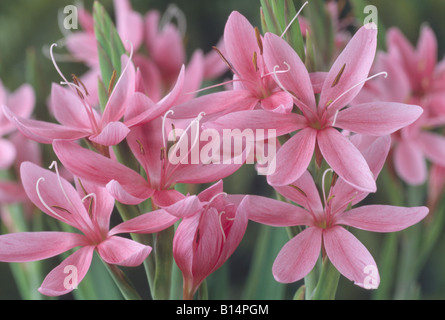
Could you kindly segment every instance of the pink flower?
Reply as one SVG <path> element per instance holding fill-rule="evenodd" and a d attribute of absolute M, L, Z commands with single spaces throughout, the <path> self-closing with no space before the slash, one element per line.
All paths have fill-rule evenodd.
<path fill-rule="evenodd" d="M 365 101 L 386 101 L 417 104 L 422 107 L 423 113 L 414 123 L 392 134 L 394 151 L 390 160 L 394 162 L 394 168 L 401 179 L 411 185 L 421 185 L 427 180 L 427 160 L 438 165 L 445 166 L 445 138 L 441 135 L 436 133 L 432 130 L 445 125 L 445 97 L 440 87 L 445 85 L 440 80 L 440 65 L 436 64 L 437 60 L 437 43 L 433 31 L 428 27 L 423 26 L 417 48 L 414 48 L 398 29 L 392 29 L 387 33 L 388 53 L 380 52 L 377 57 L 375 70 L 385 70 L 389 75 L 386 81 L 378 79 L 368 82 L 354 103 L 359 103 Z"/>
<path fill-rule="evenodd" d="M 315 151 L 320 153 L 326 161 L 339 176 L 356 188 L 364 191 L 375 192 L 376 188 L 374 178 L 364 158 L 346 137 L 335 128 L 373 136 L 387 135 L 414 122 L 422 114 L 422 109 L 417 106 L 398 103 L 375 102 L 365 103 L 344 109 L 357 95 L 366 81 L 375 56 L 377 32 L 374 25 L 367 25 L 358 31 L 338 58 L 325 78 L 318 103 L 317 105 L 310 77 L 303 63 L 295 52 L 284 40 L 273 34 L 266 34 L 264 44 L 264 54 L 266 65 L 269 70 L 274 70 L 277 82 L 281 84 L 284 90 L 292 94 L 295 103 L 303 115 L 292 113 L 285 117 L 271 112 L 259 110 L 234 112 L 218 119 L 205 126 L 220 129 L 236 127 L 241 129 L 250 128 L 277 129 L 277 135 L 298 131 L 295 135 L 280 148 L 276 157 L 276 172 L 268 176 L 268 182 L 274 186 L 288 185 L 300 177 L 308 167 Z"/>
<path fill-rule="evenodd" d="M 6 106 L 22 117 L 26 118 L 30 116 L 34 110 L 35 100 L 35 96 L 32 87 L 26 84 L 22 86 L 12 93 L 8 92 L 0 80 L 0 107 Z M 15 126 L 0 112 L 0 170 L 9 168 L 14 161 L 16 156 L 16 149 L 12 142 L 6 139 L 2 139 L 2 137 L 10 134 L 16 130 Z"/>
<path fill-rule="evenodd" d="M 182 272 L 184 281 L 184 299 L 192 299 L 194 294 L 205 278 L 222 266 L 233 253 L 243 238 L 248 222 L 248 218 L 243 203 L 244 196 L 231 196 L 223 193 L 223 183 L 220 181 L 198 195 L 199 200 L 203 203 L 203 207 L 198 212 L 183 219 L 176 230 L 173 245 L 173 251 L 175 260 L 179 268 Z"/>
<path fill-rule="evenodd" d="M 179 137 L 175 136 L 177 143 L 173 145 L 169 144 L 167 131 L 165 126 L 168 119 L 164 116 L 143 125 L 139 125 L 132 128 L 127 138 L 127 142 L 133 154 L 145 172 L 145 178 L 135 171 L 113 160 L 91 151 L 87 150 L 72 142 L 57 140 L 53 143 L 54 150 L 61 162 L 75 175 L 94 182 L 107 188 L 116 200 L 122 203 L 135 205 L 151 197 L 155 205 L 162 208 L 167 208 L 181 201 L 187 201 L 187 198 L 173 187 L 178 183 L 196 184 L 213 182 L 228 176 L 241 167 L 243 163 L 217 164 L 209 164 L 201 162 L 199 158 L 201 147 L 195 144 L 194 131 L 199 140 L 199 118 L 194 120 L 190 124 Z M 181 156 L 187 161 L 172 161 L 172 155 L 177 153 L 173 151 L 183 151 L 182 145 L 187 149 Z M 168 131 L 172 134 L 183 127 L 175 122 L 175 129 Z M 198 157 L 196 164 L 191 158 L 196 153 Z M 169 211 L 183 217 L 184 212 Z"/>
<path fill-rule="evenodd" d="M 327 197 L 323 196 L 324 204 L 320 198 L 318 190 L 310 174 L 306 171 L 300 178 L 289 186 L 279 187 L 275 189 L 288 199 L 302 206 L 302 207 L 271 199 L 254 196 L 247 196 L 245 205 L 249 213 L 249 219 L 263 224 L 280 227 L 285 226 L 307 226 L 304 230 L 288 242 L 280 251 L 273 265 L 273 273 L 276 280 L 280 282 L 287 283 L 298 281 L 308 274 L 314 267 L 322 250 L 324 259 L 327 256 L 340 273 L 357 285 L 369 289 L 377 289 L 380 279 L 377 266 L 372 256 L 362 243 L 350 232 L 342 226 L 346 226 L 376 232 L 394 232 L 402 230 L 417 223 L 427 215 L 429 210 L 425 207 L 405 208 L 381 205 L 371 205 L 348 209 L 366 197 L 368 193 L 353 188 L 340 177 L 331 187 Z M 390 145 L 390 141 L 388 137 L 362 139 L 357 136 L 352 139 L 368 161 L 372 172 L 377 176 L 384 164 Z"/>
<path fill-rule="evenodd" d="M 89 269 L 94 251 L 107 263 L 130 267 L 140 265 L 151 251 L 151 247 L 140 244 L 132 240 L 115 235 L 135 231 L 135 222 L 130 220 L 110 230 L 110 217 L 114 207 L 114 200 L 105 189 L 100 188 L 89 182 L 76 180 L 77 192 L 71 184 L 57 174 L 39 167 L 29 162 L 23 162 L 21 169 L 22 179 L 25 190 L 32 202 L 41 210 L 50 216 L 79 230 L 82 233 L 56 232 L 29 232 L 0 235 L 0 261 L 7 262 L 27 262 L 50 258 L 77 247 L 81 247 L 50 272 L 38 290 L 43 294 L 50 296 L 57 296 L 66 294 L 73 290 L 82 280 Z M 148 233 L 160 231 L 174 224 L 178 219 L 163 211 L 158 211 L 144 217 L 138 221 L 141 231 Z M 71 274 L 71 282 L 67 277 Z"/>
<path fill-rule="evenodd" d="M 259 33 L 258 28 L 254 28 L 245 17 L 235 10 L 230 16 L 225 27 L 224 36 L 224 59 L 234 73 L 233 81 L 233 90 L 229 90 L 212 94 L 205 95 L 181 105 L 174 109 L 176 118 L 185 118 L 196 117 L 200 112 L 204 112 L 209 115 L 215 113 L 227 113 L 232 111 L 249 110 L 258 108 L 283 113 L 287 113 L 291 112 L 293 105 L 293 100 L 290 94 L 281 90 L 274 81 L 271 72 L 266 66 L 264 59 L 263 37 Z"/>

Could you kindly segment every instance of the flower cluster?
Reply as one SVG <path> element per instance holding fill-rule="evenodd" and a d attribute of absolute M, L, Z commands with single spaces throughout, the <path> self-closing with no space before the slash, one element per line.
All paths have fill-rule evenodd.
<path fill-rule="evenodd" d="M 174 230 L 171 241 L 166 241 L 164 250 L 170 251 L 183 276 L 183 298 L 192 299 L 204 280 L 226 262 L 241 242 L 250 221 L 274 227 L 296 227 L 300 229 L 278 254 L 271 271 L 278 282 L 296 282 L 309 274 L 319 259 L 329 260 L 343 276 L 366 289 L 377 288 L 380 281 L 377 265 L 372 255 L 352 233 L 349 227 L 376 232 L 396 232 L 417 224 L 428 215 L 429 209 L 422 206 L 359 205 L 369 194 L 377 191 L 377 179 L 383 167 L 393 162 L 396 173 L 409 184 L 421 184 L 427 180 L 427 158 L 439 169 L 445 167 L 445 139 L 437 130 L 445 124 L 445 62 L 437 63 L 437 45 L 431 28 L 423 28 L 417 49 L 413 48 L 397 29 L 387 33 L 388 52 L 376 54 L 378 29 L 374 23 L 365 24 L 349 37 L 340 27 L 335 59 L 328 70 L 310 70 L 294 48 L 280 35 L 269 32 L 262 33 L 237 11 L 229 16 L 221 40 L 208 55 L 197 49 L 187 63 L 183 38 L 185 23 L 177 8 L 171 7 L 163 17 L 156 10 L 143 15 L 132 10 L 129 0 L 115 0 L 116 28 L 125 52 L 120 58 L 120 70 L 113 70 L 109 84 L 102 81 L 104 64 L 93 16 L 84 9 L 79 14 L 83 30 L 66 36 L 66 48 L 73 57 L 91 68 L 85 75 L 67 80 L 56 61 L 55 44 L 51 48 L 51 58 L 63 81 L 53 85 L 48 103 L 49 114 L 57 121 L 33 119 L 34 94 L 27 84 L 11 95 L 0 85 L 0 135 L 0 169 L 8 169 L 15 160 L 18 180 L 0 182 L 0 204 L 30 201 L 40 210 L 71 228 L 46 232 L 12 232 L 0 236 L 0 262 L 27 262 L 50 258 L 80 247 L 47 275 L 39 290 L 43 295 L 58 296 L 71 292 L 75 286 L 66 286 L 66 266 L 75 266 L 78 282 L 82 281 L 90 266 L 95 251 L 106 264 L 128 267 L 139 266 L 151 256 L 154 244 L 142 241 L 138 235 L 153 234 Z M 267 184 L 275 189 L 283 200 L 248 194 L 229 195 L 224 191 L 223 180 L 238 171 L 251 156 L 255 159 L 258 172 L 267 173 Z M 225 139 L 202 146 L 204 129 L 218 135 L 227 130 L 245 133 L 249 130 L 268 130 L 272 136 L 257 135 L 242 142 L 239 150 L 229 150 L 226 162 L 212 161 L 227 143 Z M 30 153 L 19 149 L 35 143 L 51 145 L 64 171 L 54 162 L 49 170 L 44 169 L 38 152 Z M 265 147 L 269 139 L 279 147 L 271 162 L 264 167 L 256 149 Z M 203 84 L 229 74 L 232 79 L 211 87 L 223 89 L 207 94 Z M 444 183 L 436 174 L 435 189 L 437 198 Z M 119 213 L 122 221 L 112 226 L 112 216 Z M 300 26 L 310 29 L 309 22 L 301 21 Z M 204 153 L 210 161 L 195 158 Z M 178 20 L 178 27 L 171 22 L 173 16 Z"/>

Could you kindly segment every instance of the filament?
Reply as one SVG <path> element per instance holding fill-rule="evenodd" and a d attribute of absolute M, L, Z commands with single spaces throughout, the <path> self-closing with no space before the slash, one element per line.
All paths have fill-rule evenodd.
<path fill-rule="evenodd" d="M 63 221 L 67 222 L 69 221 L 65 218 L 56 213 L 50 206 L 48 206 L 41 195 L 39 188 L 39 185 L 41 181 L 45 181 L 46 180 L 42 177 L 40 178 L 39 178 L 36 184 L 36 192 L 38 197 L 40 201 L 46 209 L 58 218 Z"/>
<path fill-rule="evenodd" d="M 303 9 L 308 3 L 308 1 L 306 1 L 302 6 L 290 23 L 288 25 L 284 31 L 281 36 L 282 39 L 291 26 L 295 21 L 296 20 Z"/>
<path fill-rule="evenodd" d="M 325 207 L 327 206 L 327 202 L 325 188 L 325 182 L 326 174 L 329 172 L 334 172 L 333 169 L 330 168 L 324 171 L 326 172 L 323 173 L 322 180 L 322 188 L 323 196 Z"/>

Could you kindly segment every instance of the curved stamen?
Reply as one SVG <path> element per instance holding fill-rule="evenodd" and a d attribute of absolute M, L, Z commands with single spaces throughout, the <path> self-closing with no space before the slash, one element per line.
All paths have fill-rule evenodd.
<path fill-rule="evenodd" d="M 329 168 L 330 169 L 325 170 L 322 177 L 322 187 L 323 197 L 325 208 L 327 207 L 327 201 L 325 189 L 325 180 L 327 173 L 331 172 L 332 173 L 334 172 L 333 169 Z"/>
<path fill-rule="evenodd" d="M 374 75 L 363 80 L 356 84 L 352 87 L 344 92 L 338 97 L 333 101 L 329 103 L 326 107 L 328 109 L 337 102 L 343 97 L 350 92 L 361 85 L 362 85 L 368 81 L 369 81 L 379 76 L 384 75 L 385 78 L 387 78 L 388 74 L 387 72 L 381 72 L 379 73 Z"/>
<path fill-rule="evenodd" d="M 58 165 L 56 161 L 53 161 L 49 168 L 51 171 L 54 167 L 55 169 L 55 170 L 59 185 L 63 194 L 65 198 L 72 207 L 74 207 L 74 205 L 72 203 L 72 202 L 65 191 L 64 187 L 63 186 L 60 174 L 59 175 Z"/>
<path fill-rule="evenodd" d="M 284 31 L 281 36 L 282 39 L 284 36 L 295 21 L 298 17 L 301 12 L 308 3 L 308 1 L 306 1 L 302 6 L 290 23 L 288 25 Z"/>
<path fill-rule="evenodd" d="M 332 127 L 335 127 L 336 121 L 340 110 L 337 110 L 334 116 L 333 122 L 332 123 Z"/>
<path fill-rule="evenodd" d="M 167 147 L 166 132 L 165 134 L 166 125 L 165 127 L 166 121 L 166 120 L 169 114 L 174 114 L 174 111 L 172 110 L 168 110 L 165 114 L 162 119 L 162 140 L 164 149 L 165 151 Z"/>
<path fill-rule="evenodd" d="M 91 194 L 87 194 L 84 198 L 81 199 L 82 203 L 84 203 L 86 199 L 91 198 L 91 201 L 88 210 L 89 216 L 90 214 L 90 218 L 93 218 L 93 212 L 96 212 L 97 201 L 97 197 L 95 193 L 89 193 Z M 94 205 L 94 207 L 91 206 Z"/>
<path fill-rule="evenodd" d="M 38 197 L 40 201 L 47 210 L 55 216 L 62 221 L 67 222 L 69 221 L 65 218 L 56 213 L 50 206 L 48 206 L 41 195 L 39 188 L 39 183 L 40 185 L 41 181 L 45 181 L 46 180 L 42 177 L 40 178 L 39 178 L 36 184 L 36 192 Z"/>
<path fill-rule="evenodd" d="M 219 225 L 221 232 L 223 236 L 223 243 L 225 243 L 227 239 L 227 237 L 226 237 L 222 223 L 222 215 L 225 214 L 225 211 L 223 211 L 218 214 Z"/>
<path fill-rule="evenodd" d="M 162 31 L 172 22 L 173 18 L 175 18 L 177 22 L 177 27 L 183 37 L 185 37 L 187 28 L 187 22 L 186 17 L 183 11 L 178 7 L 174 4 L 170 4 L 167 9 L 160 21 L 159 24 L 161 32 Z"/>

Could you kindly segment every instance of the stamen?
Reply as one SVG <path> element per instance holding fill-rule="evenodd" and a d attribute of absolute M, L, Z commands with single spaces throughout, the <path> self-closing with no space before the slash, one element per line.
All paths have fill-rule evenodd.
<path fill-rule="evenodd" d="M 108 96 L 110 96 L 113 90 L 115 81 L 116 81 L 117 74 L 116 70 L 113 70 L 112 76 L 109 83 L 108 90 Z"/>
<path fill-rule="evenodd" d="M 137 139 L 136 141 L 139 147 L 139 152 L 140 150 L 141 155 L 145 155 L 145 150 L 141 141 Z"/>
<path fill-rule="evenodd" d="M 39 178 L 36 184 L 36 192 L 38 197 L 40 201 L 46 209 L 58 218 L 63 221 L 67 222 L 68 220 L 65 218 L 56 213 L 50 206 L 48 206 L 41 195 L 39 188 L 39 185 L 41 181 L 45 181 L 46 180 L 42 177 L 40 178 Z"/>
<path fill-rule="evenodd" d="M 376 74 L 361 81 L 343 93 L 333 101 L 329 101 L 328 105 L 326 107 L 332 106 L 334 104 L 351 91 L 358 87 L 358 86 L 362 85 L 368 81 L 373 79 L 379 76 L 384 75 L 385 78 L 387 78 L 388 74 L 387 72 L 381 72 L 377 74 Z"/>
<path fill-rule="evenodd" d="M 225 234 L 224 229 L 222 225 L 222 215 L 225 214 L 225 211 L 223 211 L 218 214 L 219 225 L 221 232 L 223 236 L 223 242 L 225 243 L 227 239 Z"/>
<path fill-rule="evenodd" d="M 332 84 L 331 88 L 335 87 L 339 82 L 344 71 L 346 66 L 346 64 L 344 64 L 340 71 L 334 80 L 333 84 Z"/>
<path fill-rule="evenodd" d="M 340 110 L 337 110 L 334 116 L 333 123 L 332 122 L 332 127 L 335 127 L 336 121 Z"/>
<path fill-rule="evenodd" d="M 296 20 L 303 9 L 308 3 L 308 1 L 306 1 L 302 6 L 295 16 L 289 24 L 284 31 L 281 36 L 282 39 L 284 36 L 295 21 Z"/>
<path fill-rule="evenodd" d="M 87 195 L 83 198 L 82 199 L 82 203 L 84 203 L 86 199 L 91 198 L 90 205 L 89 203 L 88 213 L 91 218 L 93 217 L 92 214 L 92 213 L 97 211 L 96 210 L 97 197 L 95 193 L 92 193 Z M 93 208 L 93 203 L 94 205 L 94 211 Z"/>
<path fill-rule="evenodd" d="M 255 27 L 255 35 L 257 40 L 258 46 L 260 50 L 260 55 L 263 55 L 263 43 L 260 32 L 258 27 Z"/>
<path fill-rule="evenodd" d="M 186 17 L 183 11 L 178 7 L 174 4 L 170 4 L 167 9 L 162 18 L 159 24 L 160 26 L 160 30 L 164 30 L 167 26 L 169 24 L 170 24 L 173 18 L 176 18 L 178 29 L 180 32 L 183 38 L 185 37 L 187 28 L 187 22 Z"/>
<path fill-rule="evenodd" d="M 57 210 L 65 212 L 71 215 L 72 213 L 68 210 L 64 208 L 59 206 L 54 205 L 50 207 L 56 209 L 57 209 Z"/>
<path fill-rule="evenodd" d="M 254 66 L 255 72 L 258 72 L 259 68 L 258 69 L 257 53 L 255 50 L 254 52 L 252 61 Z"/>
<path fill-rule="evenodd" d="M 133 58 L 134 53 L 134 49 L 133 44 L 131 41 L 127 41 L 130 45 L 130 53 L 128 61 L 126 65 L 120 75 L 119 79 L 114 87 L 115 88 L 118 86 L 121 81 L 123 77 L 123 76 L 129 67 Z M 111 86 L 111 80 L 114 82 L 115 76 L 113 71 L 112 80 L 111 78 L 110 82 L 109 89 Z M 111 100 L 111 96 L 115 93 L 114 89 L 109 95 L 109 96 Z"/>
<path fill-rule="evenodd" d="M 296 190 L 306 198 L 307 198 L 307 196 L 305 192 L 300 188 L 296 186 L 291 184 L 292 185 L 288 185 L 291 187 L 295 189 Z"/>
<path fill-rule="evenodd" d="M 333 169 L 330 168 L 324 171 L 326 172 L 323 173 L 322 180 L 322 185 L 323 199 L 325 204 L 325 208 L 327 206 L 327 202 L 325 188 L 325 179 L 328 172 L 332 172 L 332 173 L 334 172 Z"/>
<path fill-rule="evenodd" d="M 82 183 L 80 179 L 81 178 L 78 178 L 78 182 L 81 188 L 85 195 L 89 194 L 88 193 Z"/>
<path fill-rule="evenodd" d="M 169 114 L 174 114 L 174 111 L 172 110 L 168 110 L 165 114 L 162 120 L 162 130 L 163 146 L 166 151 L 167 145 L 166 141 L 165 126 L 166 118 L 167 118 Z"/>
<path fill-rule="evenodd" d="M 54 66 L 56 70 L 64 81 L 65 81 L 66 84 L 70 84 L 66 78 L 63 74 L 58 66 L 54 57 L 54 51 L 53 53 L 54 47 L 57 47 L 58 45 L 57 43 L 53 43 L 50 48 L 50 56 Z"/>
<path fill-rule="evenodd" d="M 208 202 L 207 207 L 211 205 L 212 202 L 217 198 L 222 195 L 224 195 L 224 197 L 226 197 L 229 195 L 225 192 L 220 192 L 222 193 L 219 193 L 212 197 L 210 201 Z"/>
<path fill-rule="evenodd" d="M 213 46 L 212 49 L 216 51 L 221 58 L 232 72 L 235 74 L 237 73 L 234 67 L 233 66 L 227 59 L 223 54 L 217 47 Z"/>
<path fill-rule="evenodd" d="M 63 194 L 68 202 L 74 207 L 70 199 L 67 195 L 63 187 L 60 174 L 59 175 L 58 165 L 56 161 L 53 161 L 49 168 L 50 170 L 54 168 L 55 168 L 56 174 L 58 181 L 60 187 Z"/>

